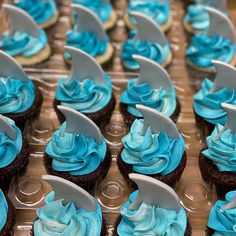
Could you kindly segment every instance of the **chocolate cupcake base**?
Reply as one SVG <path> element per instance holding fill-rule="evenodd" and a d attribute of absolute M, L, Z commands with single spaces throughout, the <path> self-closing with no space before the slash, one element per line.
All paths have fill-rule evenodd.
<path fill-rule="evenodd" d="M 200 131 L 201 137 L 204 142 L 205 142 L 206 137 L 208 137 L 213 131 L 215 127 L 215 125 L 210 123 L 205 120 L 204 119 L 204 118 L 200 116 L 194 111 L 195 121 L 196 119 L 196 125 L 197 127 Z"/>
<path fill-rule="evenodd" d="M 26 110 L 26 111 L 19 113 L 13 114 L 15 113 L 9 113 L 3 114 L 3 115 L 8 117 L 15 121 L 16 126 L 23 132 L 26 122 L 30 122 L 30 123 L 35 120 L 39 117 L 43 100 L 42 94 L 38 87 L 36 85 L 35 88 L 35 100 L 31 107 Z"/>
<path fill-rule="evenodd" d="M 180 179 L 181 177 L 187 162 L 187 159 L 185 151 L 180 162 L 180 163 L 176 169 L 170 173 L 166 175 L 163 176 L 159 174 L 157 174 L 147 175 L 162 182 L 163 182 L 173 188 L 174 188 L 176 184 Z M 121 156 L 121 152 L 120 152 L 117 158 L 117 164 L 120 171 L 123 176 L 125 181 L 129 184 L 130 184 L 132 188 L 137 189 L 137 187 L 135 183 L 129 179 L 129 174 L 132 173 L 136 173 L 141 174 L 133 170 L 131 165 L 127 164 L 122 160 Z"/>
<path fill-rule="evenodd" d="M 27 141 L 24 137 L 23 139 L 23 144 L 21 152 L 19 154 L 11 164 L 6 167 L 2 168 L 0 168 L 0 188 L 3 190 L 7 190 L 13 177 L 18 176 L 19 176 L 25 173 L 29 162 L 29 158 L 28 145 Z"/>
<path fill-rule="evenodd" d="M 121 215 L 117 218 L 114 228 L 113 236 L 119 236 L 117 232 L 117 230 L 118 226 L 121 221 L 122 218 Z M 191 236 L 192 234 L 192 229 L 189 219 L 187 221 L 187 225 L 186 230 L 184 236 Z"/>
<path fill-rule="evenodd" d="M 208 227 L 206 227 L 205 234 L 206 232 L 206 236 L 209 236 L 213 235 L 215 231 L 212 229 Z"/>
<path fill-rule="evenodd" d="M 129 129 L 130 127 L 136 118 L 137 119 L 141 119 L 139 118 L 134 116 L 127 111 L 127 109 L 128 105 L 121 102 L 120 105 L 120 111 L 122 115 L 123 119 L 125 123 L 128 127 Z M 178 98 L 176 98 L 176 108 L 174 112 L 170 117 L 175 123 L 177 122 L 179 115 L 181 111 L 181 106 Z"/>
<path fill-rule="evenodd" d="M 7 202 L 8 206 L 8 212 L 7 216 L 6 223 L 0 232 L 0 235 L 3 236 L 13 236 L 14 232 L 14 226 L 16 221 L 15 216 L 15 210 L 13 206 L 13 205 L 10 200 L 6 197 Z"/>
<path fill-rule="evenodd" d="M 99 111 L 92 113 L 82 113 L 85 115 L 89 118 L 100 127 L 101 127 L 101 125 L 105 123 L 109 123 L 110 120 L 114 109 L 115 109 L 115 106 L 116 102 L 114 94 L 113 93 L 110 101 L 104 108 Z M 63 114 L 57 107 L 59 105 L 61 105 L 61 102 L 55 99 L 54 98 L 53 106 L 58 118 L 61 125 L 65 120 L 65 118 Z"/>
<path fill-rule="evenodd" d="M 106 221 L 103 216 L 102 221 L 102 225 L 101 234 L 99 235 L 104 236 L 108 236 L 109 234 L 108 233 Z M 31 232 L 31 236 L 32 236 L 36 235 L 34 233 L 34 221 L 33 223 Z M 36 218 L 35 222 L 37 220 Z"/>
<path fill-rule="evenodd" d="M 52 166 L 52 160 L 53 160 L 45 151 L 44 158 L 44 166 L 48 174 L 57 176 L 63 178 L 72 182 L 79 186 L 88 191 L 93 189 L 97 181 L 101 180 L 105 178 L 109 170 L 111 163 L 112 160 L 110 150 L 108 146 L 107 147 L 107 152 L 104 160 L 97 169 L 93 172 L 89 174 L 78 176 L 71 175 L 67 172 L 58 171 L 53 169 Z"/>
<path fill-rule="evenodd" d="M 208 158 L 203 154 L 201 153 L 207 148 L 203 148 L 199 156 L 199 166 L 203 180 L 208 183 L 211 183 L 215 185 L 218 196 L 223 198 L 229 191 L 232 191 L 236 189 L 236 174 L 229 172 L 220 172 L 215 164 Z"/>

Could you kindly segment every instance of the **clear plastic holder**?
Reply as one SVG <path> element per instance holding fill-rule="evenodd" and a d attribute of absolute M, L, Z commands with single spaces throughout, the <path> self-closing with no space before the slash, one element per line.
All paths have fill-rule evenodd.
<path fill-rule="evenodd" d="M 52 105 L 58 78 L 67 75 L 69 67 L 65 63 L 63 57 L 63 48 L 65 39 L 65 32 L 71 27 L 70 8 L 70 0 L 58 0 L 57 3 L 60 10 L 60 16 L 57 24 L 49 29 L 46 30 L 48 35 L 50 45 L 52 48 L 52 54 L 50 59 L 39 65 L 25 68 L 26 73 L 33 79 L 42 91 L 44 99 L 40 116 L 34 123 L 26 128 L 25 134 L 30 144 L 30 152 L 31 154 L 29 166 L 26 173 L 22 176 L 12 181 L 8 194 L 13 203 L 16 208 L 17 214 L 17 219 L 14 236 L 25 236 L 29 235 L 35 216 L 36 209 L 44 204 L 44 197 L 51 191 L 51 187 L 46 183 L 41 180 L 41 175 L 46 173 L 43 164 L 43 154 L 45 146 L 50 139 L 54 131 L 60 126 L 56 115 L 53 109 Z M 193 96 L 200 87 L 201 81 L 190 79 L 187 72 L 184 54 L 186 45 L 186 37 L 182 22 L 184 11 L 184 1 L 178 0 L 171 0 L 172 13 L 174 20 L 171 30 L 167 33 L 174 56 L 172 64 L 168 70 L 175 84 L 176 92 L 181 104 L 181 113 L 177 123 L 178 128 L 182 133 L 186 142 L 187 164 L 181 179 L 177 185 L 176 190 L 190 218 L 194 235 L 205 235 L 204 230 L 208 217 L 209 211 L 217 198 L 214 187 L 204 182 L 201 177 L 198 165 L 198 159 L 199 153 L 203 145 L 199 132 L 196 127 L 192 108 L 193 100 Z M 93 193 L 100 203 L 105 217 L 107 221 L 110 234 L 112 233 L 115 220 L 119 214 L 121 206 L 128 197 L 131 190 L 129 186 L 127 186 L 118 170 L 116 163 L 116 158 L 122 146 L 121 139 L 127 132 L 120 113 L 119 108 L 120 94 L 124 89 L 128 80 L 137 76 L 137 74 L 124 72 L 120 62 L 119 54 L 121 50 L 122 41 L 127 38 L 127 31 L 123 19 L 124 10 L 127 5 L 126 0 L 112 0 L 113 4 L 119 17 L 115 28 L 109 32 L 110 38 L 115 48 L 115 53 L 112 64 L 108 69 L 113 81 L 113 87 L 116 98 L 117 104 L 110 123 L 102 127 L 102 131 L 106 138 L 111 148 L 112 156 L 112 165 L 106 178 L 97 184 Z M 0 15 L 2 20 L 0 23 L 0 33 L 8 27 L 7 17 L 4 11 L 0 10 Z M 230 0 L 230 13 L 236 12 L 236 6 L 232 4 L 234 0 Z M 5 2 L 11 2 L 11 0 L 5 0 Z"/>

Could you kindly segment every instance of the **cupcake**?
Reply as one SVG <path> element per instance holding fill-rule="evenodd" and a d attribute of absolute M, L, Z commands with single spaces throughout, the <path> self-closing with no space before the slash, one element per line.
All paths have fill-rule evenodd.
<path fill-rule="evenodd" d="M 108 2 L 110 1 L 100 0 L 72 0 L 73 3 L 82 5 L 88 8 L 97 14 L 97 15 L 103 24 L 103 26 L 105 30 L 109 30 L 113 28 L 115 26 L 117 19 L 117 15 L 115 11 L 113 10 L 112 5 Z"/>
<path fill-rule="evenodd" d="M 18 62 L 8 55 L 2 51 L 0 51 L 0 92 L 1 90 L 0 98 L 0 113 L 14 120 L 17 126 L 23 131 L 26 122 L 31 122 L 39 117 L 42 101 L 42 95 L 39 89 L 35 85 L 27 76 Z"/>
<path fill-rule="evenodd" d="M 195 94 L 193 107 L 195 115 L 196 123 L 197 127 L 200 129 L 203 139 L 211 134 L 216 124 L 224 125 L 226 121 L 227 116 L 227 112 L 222 108 L 221 103 L 225 102 L 231 104 L 236 105 L 236 70 L 234 67 L 219 61 L 214 61 L 213 63 L 216 69 L 216 74 L 215 81 L 211 82 L 209 79 L 205 78 L 202 83 L 202 88 Z"/>
<path fill-rule="evenodd" d="M 45 1 L 37 0 L 14 0 L 14 5 L 22 9 L 32 16 L 32 17 L 38 25 L 42 28 L 47 28 L 53 25 L 57 22 L 59 14 L 59 13 L 56 6 L 55 0 L 43 0 Z"/>
<path fill-rule="evenodd" d="M 66 40 L 65 45 L 74 47 L 80 49 L 84 51 L 90 55 L 95 58 L 98 63 L 104 66 L 110 63 L 113 55 L 114 49 L 112 45 L 109 41 L 109 37 L 107 36 L 105 32 L 101 21 L 95 13 L 89 9 L 81 5 L 72 4 L 72 9 L 74 10 L 75 18 L 74 22 L 74 26 L 72 30 L 66 32 Z M 67 52 L 64 55 L 67 63 L 71 64 L 71 54 Z"/>
<path fill-rule="evenodd" d="M 141 105 L 136 106 L 143 115 L 143 119 L 135 120 L 130 129 L 130 131 L 126 136 L 122 138 L 123 147 L 118 157 L 117 161 L 118 167 L 125 180 L 133 187 L 137 188 L 129 178 L 129 173 L 137 173 L 146 175 L 159 180 L 172 187 L 174 187 L 179 179 L 180 179 L 186 165 L 185 141 L 178 131 L 174 122 L 168 117 L 158 111 Z"/>
<path fill-rule="evenodd" d="M 222 197 L 229 191 L 236 190 L 236 166 L 234 160 L 235 160 L 236 152 L 235 144 L 236 140 L 236 129 L 235 124 L 236 110 L 236 106 L 234 105 L 223 103 L 222 106 L 224 108 L 228 115 L 227 121 L 225 125 L 217 124 L 211 135 L 206 138 L 206 145 L 200 153 L 199 160 L 199 165 L 202 176 L 205 181 L 215 185 L 218 195 Z"/>
<path fill-rule="evenodd" d="M 235 48 L 234 39 L 234 27 L 232 23 L 229 18 L 219 11 L 213 8 L 205 7 L 209 15 L 210 19 L 210 24 L 208 29 L 205 34 L 198 35 L 194 35 L 189 46 L 186 50 L 186 63 L 187 63 L 190 76 L 195 79 L 198 79 L 202 77 L 214 76 L 215 69 L 213 63 L 212 65 L 212 60 L 218 60 L 232 65 L 236 64 Z"/>
<path fill-rule="evenodd" d="M 135 235 L 173 235 L 190 236 L 192 230 L 188 218 L 184 209 L 180 203 L 180 199 L 173 189 L 159 181 L 150 177 L 138 174 L 130 174 L 130 178 L 137 184 L 139 190 L 132 193 L 126 203 L 122 207 L 120 216 L 117 220 L 115 227 L 114 236 Z"/>
<path fill-rule="evenodd" d="M 40 236 L 44 235 L 50 236 L 59 235 L 82 236 L 107 236 L 106 227 L 106 223 L 102 215 L 101 207 L 96 199 L 84 190 L 71 182 L 55 176 L 45 175 L 41 177 L 49 183 L 50 183 L 54 191 L 49 194 L 45 197 L 45 206 L 37 209 L 36 213 L 37 217 L 33 223 L 32 234 L 34 236 Z"/>
<path fill-rule="evenodd" d="M 136 71 L 140 69 L 140 65 L 133 57 L 133 55 L 138 55 L 146 57 L 156 62 L 164 67 L 168 66 L 172 60 L 172 54 L 169 43 L 164 34 L 161 30 L 157 23 L 152 19 L 142 13 L 136 12 L 131 12 L 130 15 L 132 17 L 137 21 L 137 29 L 130 32 L 129 39 L 124 42 L 122 47 L 122 51 L 120 55 L 121 61 L 125 70 L 128 71 Z"/>
<path fill-rule="evenodd" d="M 195 4 L 191 4 L 187 9 L 187 12 L 184 18 L 184 26 L 187 32 L 193 34 L 200 34 L 206 32 L 209 26 L 209 17 L 208 13 L 205 9 L 205 5 L 216 9 L 222 12 L 227 16 L 227 12 L 226 1 L 224 0 L 217 1 L 213 0 L 203 1 L 195 0 Z"/>
<path fill-rule="evenodd" d="M 0 38 L 0 49 L 4 51 L 8 54 L 16 59 L 21 65 L 26 66 L 34 65 L 42 62 L 47 59 L 50 55 L 51 51 L 49 44 L 48 46 L 47 38 L 46 34 L 43 29 L 40 29 L 36 23 L 28 13 L 21 9 L 12 5 L 4 4 L 3 3 L 3 7 L 7 12 L 10 19 L 10 29 L 2 34 Z"/>
<path fill-rule="evenodd" d="M 1 213 L 0 222 L 0 235 L 3 236 L 13 236 L 14 232 L 14 225 L 16 220 L 15 217 L 15 211 L 13 206 L 10 200 L 6 197 L 5 196 L 1 189 L 0 190 L 0 215 Z"/>
<path fill-rule="evenodd" d="M 66 118 L 66 120 L 57 131 L 53 134 L 52 138 L 46 146 L 44 156 L 44 165 L 47 171 L 47 173 L 61 177 L 70 181 L 85 189 L 90 190 L 94 187 L 96 182 L 104 178 L 108 172 L 111 162 L 110 150 L 99 128 L 87 117 L 77 111 L 67 107 L 59 106 L 58 109 L 63 113 Z"/>
<path fill-rule="evenodd" d="M 120 110 L 123 116 L 125 122 L 128 126 L 132 124 L 134 120 L 138 118 L 142 118 L 142 114 L 136 107 L 136 105 L 143 105 L 157 110 L 161 112 L 167 116 L 171 118 L 176 122 L 178 118 L 180 111 L 180 104 L 178 99 L 176 98 L 174 86 L 168 74 L 165 69 L 155 62 L 147 58 L 137 55 L 133 55 L 134 59 L 140 64 L 140 74 L 139 78 L 130 79 L 125 90 L 121 95 Z"/>
<path fill-rule="evenodd" d="M 130 0 L 129 2 L 128 9 L 124 16 L 124 20 L 126 25 L 128 29 L 135 29 L 136 27 L 136 20 L 129 16 L 130 11 L 131 12 L 140 12 L 151 18 L 160 26 L 161 30 L 165 31 L 165 32 L 169 30 L 172 24 L 173 20 L 173 19 L 170 13 L 170 2 L 169 0 L 165 1 L 155 1 L 149 0 L 145 1 L 135 0 Z"/>
<path fill-rule="evenodd" d="M 113 111 L 115 107 L 115 97 L 112 92 L 112 83 L 110 78 L 108 74 L 104 72 L 99 64 L 90 56 L 81 50 L 70 47 L 65 47 L 66 51 L 71 54 L 72 60 L 72 65 L 71 72 L 70 76 L 61 78 L 58 83 L 55 96 L 54 104 L 54 108 L 58 116 L 60 123 L 63 123 L 65 119 L 64 115 L 56 108 L 59 105 L 67 106 L 79 111 L 90 118 L 94 122 L 99 126 L 102 124 L 109 122 Z"/>
<path fill-rule="evenodd" d="M 1 154 L 0 163 L 0 188 L 5 190 L 8 188 L 13 177 L 23 174 L 26 170 L 29 160 L 28 144 L 26 140 L 22 135 L 20 129 L 16 126 L 14 121 L 4 116 L 0 115 L 0 141 L 1 151 L 0 156 Z"/>
<path fill-rule="evenodd" d="M 218 236 L 216 235 L 223 236 L 234 236 L 235 234 L 235 228 L 236 208 L 235 200 L 236 198 L 236 191 L 230 191 L 232 192 L 228 192 L 225 196 L 225 200 L 218 200 L 212 208 L 209 215 L 208 222 L 206 230 L 206 236 Z"/>

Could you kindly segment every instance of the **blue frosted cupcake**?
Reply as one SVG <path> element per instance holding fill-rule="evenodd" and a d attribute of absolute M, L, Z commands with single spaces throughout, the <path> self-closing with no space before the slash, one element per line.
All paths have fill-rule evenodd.
<path fill-rule="evenodd" d="M 206 235 L 209 236 L 227 236 L 234 236 L 235 234 L 235 226 L 234 222 L 236 217 L 236 208 L 232 204 L 232 208 L 226 209 L 223 208 L 235 200 L 236 196 L 236 191 L 231 191 L 226 194 L 224 200 L 218 200 L 212 208 L 209 215 L 206 231 Z"/>
<path fill-rule="evenodd" d="M 84 236 L 106 236 L 106 226 L 102 213 L 101 208 L 95 197 L 94 200 L 96 203 L 96 211 L 91 211 L 78 206 L 72 201 L 68 201 L 64 205 L 64 199 L 54 199 L 55 192 L 51 192 L 50 194 L 46 196 L 45 201 L 46 205 L 36 210 L 37 219 L 34 221 L 32 233 L 35 236 L 40 236 L 44 235 L 51 236 L 57 235 Z"/>
<path fill-rule="evenodd" d="M 170 13 L 170 4 L 169 0 L 164 2 L 153 1 L 147 0 L 149 1 L 131 0 L 129 2 L 129 4 L 128 9 L 124 16 L 124 18 L 126 25 L 129 29 L 135 29 L 136 27 L 136 23 L 135 19 L 129 16 L 129 13 L 134 11 L 136 12 L 140 12 L 146 15 L 151 17 L 160 27 L 163 31 L 167 31 L 169 30 L 171 26 L 173 21 L 172 17 Z"/>
<path fill-rule="evenodd" d="M 14 5 L 22 9 L 32 16 L 32 17 L 38 25 L 42 28 L 47 28 L 55 24 L 57 21 L 59 14 L 56 5 L 55 0 L 43 0 L 45 1 L 37 0 L 14 0 Z"/>
<path fill-rule="evenodd" d="M 51 53 L 51 49 L 48 43 L 47 36 L 44 30 L 39 28 L 39 27 L 31 16 L 26 12 L 20 8 L 13 6 L 14 5 L 3 4 L 3 8 L 7 11 L 10 18 L 10 25 L 9 29 L 1 34 L 0 45 L 0 49 L 7 53 L 9 55 L 13 57 L 23 66 L 29 66 L 38 64 L 44 61 L 49 57 Z"/>
<path fill-rule="evenodd" d="M 0 222 L 0 235 L 5 236 L 13 236 L 14 232 L 14 225 L 16 220 L 15 215 L 14 208 L 12 204 L 8 198 L 6 197 L 5 196 L 1 189 L 0 190 L 0 215 L 1 213 Z"/>
<path fill-rule="evenodd" d="M 108 1 L 102 0 L 72 0 L 73 3 L 82 5 L 88 8 L 97 14 L 100 20 L 102 21 L 104 29 L 107 30 L 108 30 L 112 29 L 115 25 L 117 20 L 117 16 L 115 11 L 113 10 L 112 6 Z"/>

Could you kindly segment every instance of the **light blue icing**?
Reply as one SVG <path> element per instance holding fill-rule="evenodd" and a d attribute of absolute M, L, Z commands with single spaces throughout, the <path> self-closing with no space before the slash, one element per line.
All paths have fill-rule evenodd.
<path fill-rule="evenodd" d="M 96 203 L 96 211 L 90 211 L 82 208 L 78 208 L 73 202 L 69 202 L 65 205 L 63 203 L 63 199 L 55 200 L 54 199 L 55 192 L 51 192 L 45 199 L 46 205 L 36 210 L 38 218 L 34 223 L 34 235 L 37 236 L 100 236 L 101 232 L 102 224 L 102 213 L 99 204 L 95 198 L 94 200 Z"/>
<path fill-rule="evenodd" d="M 236 134 L 232 132 L 231 131 L 230 129 L 226 129 L 220 136 L 219 134 L 222 129 L 223 129 L 223 125 L 217 124 L 214 130 L 211 135 L 206 138 L 207 148 L 207 149 L 203 151 L 203 154 L 208 158 L 213 161 L 213 162 L 217 167 L 220 172 L 226 171 L 236 173 Z"/>
<path fill-rule="evenodd" d="M 207 79 L 204 79 L 202 83 L 202 88 L 195 94 L 194 99 L 194 110 L 199 116 L 203 117 L 203 119 L 212 124 L 216 124 L 219 123 L 223 125 L 224 125 L 226 121 L 227 115 L 226 111 L 222 108 L 221 103 L 227 103 L 231 104 L 236 105 L 236 90 L 230 90 L 226 88 L 221 89 L 218 91 L 214 92 L 210 92 L 213 86 L 213 82 Z"/>
<path fill-rule="evenodd" d="M 226 194 L 226 198 L 225 201 L 219 200 L 217 201 L 211 210 L 209 216 L 208 223 L 208 227 L 209 227 L 214 230 L 213 236 L 235 236 L 236 234 L 236 208 L 231 209 L 227 210 L 221 211 L 221 207 L 232 201 L 236 196 L 236 191 L 231 191 Z"/>
<path fill-rule="evenodd" d="M 130 132 L 126 136 L 122 138 L 122 142 L 124 146 L 121 155 L 122 160 L 127 164 L 132 165 L 132 169 L 138 173 L 150 175 L 155 174 L 166 175 L 170 173 L 175 170 L 181 161 L 185 148 L 185 143 L 181 135 L 179 135 L 179 139 L 174 139 L 170 137 L 165 133 L 161 132 L 153 134 L 150 126 L 142 136 L 143 124 L 143 120 L 135 120 L 131 127 Z"/>
<path fill-rule="evenodd" d="M 71 175 L 78 176 L 89 174 L 95 171 L 103 161 L 105 158 L 107 147 L 104 137 L 101 142 L 103 143 L 99 144 L 92 138 L 88 138 L 83 135 L 84 134 L 70 133 L 65 132 L 66 122 L 64 122 L 60 128 L 54 133 L 52 138 L 46 147 L 45 152 L 53 159 L 52 164 L 52 168 L 57 171 L 67 172 Z"/>
<path fill-rule="evenodd" d="M 202 35 L 194 35 L 192 38 L 190 46 L 186 49 L 186 54 L 187 60 L 193 64 L 194 65 L 202 68 L 213 69 L 214 69 L 214 67 L 212 63 L 212 60 L 218 60 L 226 63 L 230 63 L 234 57 L 236 48 L 235 44 L 229 39 L 219 35 L 210 36 L 210 37 L 204 34 Z"/>
<path fill-rule="evenodd" d="M 187 23 L 191 24 L 192 28 L 195 30 L 199 30 L 204 31 L 206 32 L 209 26 L 209 16 L 207 12 L 204 8 L 204 6 L 200 5 L 190 5 L 187 10 L 187 14 L 185 15 L 184 19 Z"/>
<path fill-rule="evenodd" d="M 136 110 L 136 105 L 139 104 L 150 107 L 154 109 L 158 110 L 164 113 L 165 115 L 170 116 L 172 115 L 176 108 L 176 99 L 174 86 L 172 86 L 171 92 L 169 92 L 161 88 L 159 89 L 154 89 L 147 83 L 143 83 L 137 84 L 138 79 L 133 79 L 128 81 L 127 87 L 125 91 L 121 94 L 121 102 L 128 105 L 127 107 L 127 111 L 131 114 L 137 117 L 142 117 L 142 116 L 141 112 L 137 109 Z"/>
<path fill-rule="evenodd" d="M 158 24 L 161 25 L 167 22 L 170 16 L 170 0 L 166 1 L 166 3 L 162 3 L 157 1 L 152 1 L 148 0 L 146 1 L 134 0 L 130 0 L 128 10 L 129 13 L 133 11 L 142 13 L 151 18 Z M 135 18 L 131 18 L 132 23 L 135 24 L 136 24 L 136 22 Z"/>
<path fill-rule="evenodd" d="M 33 19 L 35 20 L 37 24 L 42 24 L 47 22 L 55 15 L 56 9 L 56 5 L 54 0 L 48 0 L 44 1 L 38 0 L 15 0 L 14 3 L 16 6 L 22 9 L 32 16 Z"/>
<path fill-rule="evenodd" d="M 96 112 L 104 108 L 108 104 L 111 99 L 112 93 L 112 83 L 110 77 L 105 73 L 105 84 L 95 84 L 93 80 L 89 79 L 85 79 L 81 81 L 74 79 L 67 81 L 67 78 L 63 78 L 59 80 L 59 84 L 56 90 L 56 100 L 61 101 L 61 105 L 70 107 L 83 113 L 91 113 Z"/>
<path fill-rule="evenodd" d="M 35 99 L 35 87 L 32 81 L 30 79 L 26 82 L 22 82 L 21 80 L 13 79 L 12 79 L 8 77 L 6 78 L 0 77 L 0 113 L 3 114 L 11 113 L 15 114 L 23 112 L 30 108 L 33 104 Z"/>
<path fill-rule="evenodd" d="M 35 55 L 36 55 L 47 46 L 47 37 L 45 32 L 41 28 L 40 30 L 40 34 L 39 38 L 36 38 L 30 35 L 29 33 L 25 32 L 16 32 L 12 35 L 10 37 L 8 32 L 4 32 L 1 39 L 0 40 L 0 48 L 4 51 L 11 56 L 22 56 L 26 58 L 29 58 Z"/>
<path fill-rule="evenodd" d="M 130 38 L 124 42 L 121 54 L 120 56 L 123 61 L 124 66 L 128 69 L 132 70 L 136 70 L 140 68 L 140 66 L 138 62 L 133 58 L 133 55 L 140 55 L 148 58 L 158 63 L 159 64 L 164 64 L 167 59 L 170 53 L 170 47 L 169 43 L 163 46 L 160 45 L 160 44 L 147 41 L 143 41 L 143 43 L 140 39 L 136 39 L 135 36 L 137 31 L 133 30 L 130 34 Z"/>
<path fill-rule="evenodd" d="M 16 127 L 14 121 L 8 118 L 7 118 L 10 124 L 15 130 L 16 132 L 16 136 L 17 136 L 15 140 L 8 137 L 4 132 L 0 132 L 0 168 L 3 168 L 9 165 L 16 159 L 18 155 L 21 151 L 23 143 L 22 138 L 22 134 L 19 128 Z"/>
<path fill-rule="evenodd" d="M 8 205 L 5 197 L 4 194 L 0 188 L 0 210 L 1 208 L 0 213 L 1 213 L 0 216 L 0 232 L 4 227 L 5 225 L 7 220 L 8 210 Z"/>
<path fill-rule="evenodd" d="M 102 55 L 104 55 L 107 49 L 108 44 L 109 42 L 109 38 L 107 37 L 105 41 L 103 41 L 100 39 L 98 37 L 94 32 L 88 32 L 84 31 L 79 32 L 75 30 L 71 31 L 68 31 L 66 34 L 67 38 L 66 43 L 67 46 L 71 46 L 80 49 L 85 52 L 94 57 Z M 66 52 L 65 54 L 65 58 L 67 59 L 71 59 L 71 56 L 69 52 Z"/>
<path fill-rule="evenodd" d="M 186 213 L 183 207 L 180 208 L 180 212 L 178 213 L 174 210 L 169 210 L 144 203 L 143 202 L 137 210 L 130 210 L 129 208 L 132 203 L 136 198 L 138 194 L 138 191 L 134 191 L 130 196 L 128 201 L 122 206 L 121 212 L 122 220 L 118 226 L 117 231 L 119 236 L 141 236 L 145 235 L 152 236 L 184 236 L 187 226 L 187 218 Z"/>
<path fill-rule="evenodd" d="M 97 14 L 100 19 L 103 23 L 108 21 L 110 18 L 112 11 L 112 7 L 110 3 L 106 2 L 103 0 L 73 0 L 73 3 L 76 3 L 84 6 L 88 8 Z"/>

